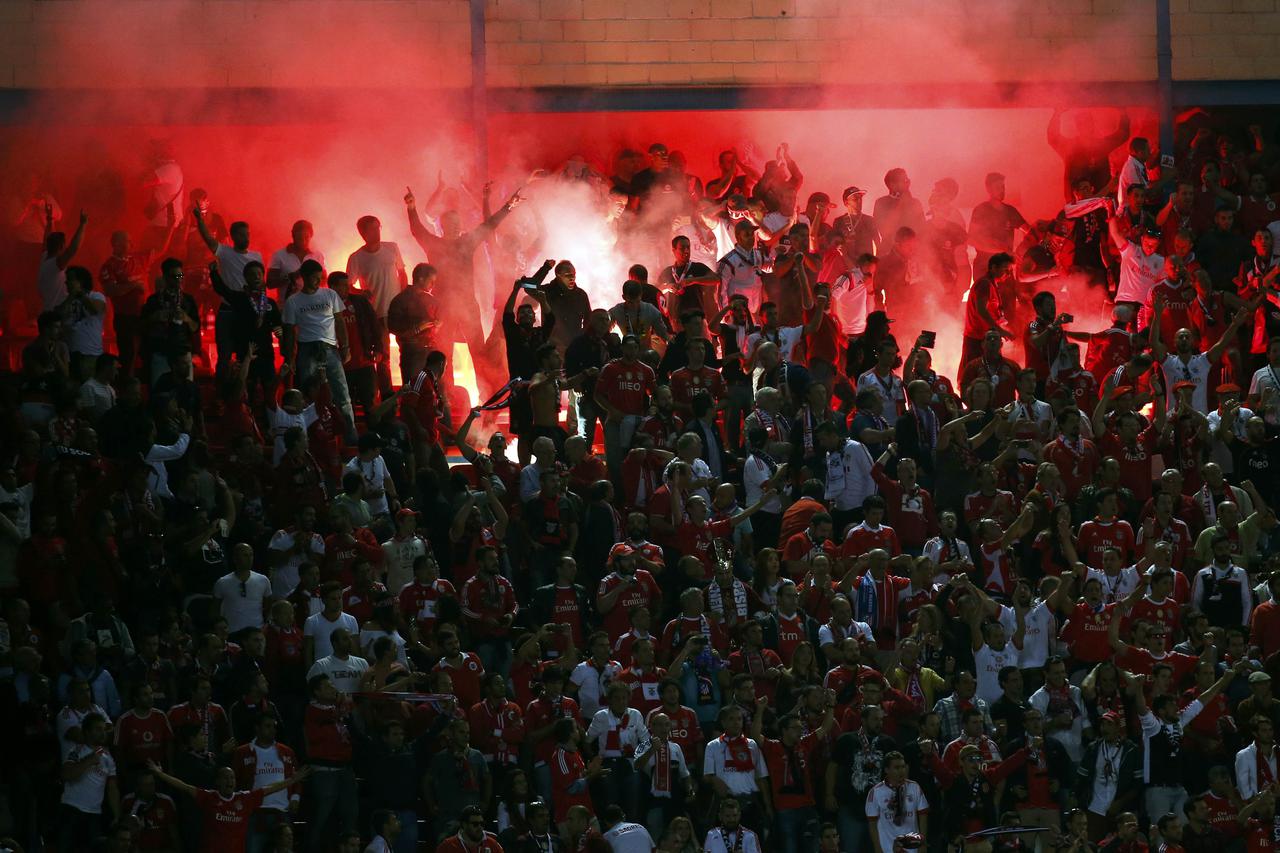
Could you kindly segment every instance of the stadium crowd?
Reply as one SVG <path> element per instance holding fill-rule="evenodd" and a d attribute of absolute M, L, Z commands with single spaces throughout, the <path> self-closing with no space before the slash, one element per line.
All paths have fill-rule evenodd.
<path fill-rule="evenodd" d="M 155 148 L 145 231 L 97 232 L 91 210 L 65 231 L 57 199 L 37 185 L 10 224 L 9 264 L 44 309 L 4 387 L 0 472 L 0 705 L 5 719 L 2 829 L 12 850 L 525 853 L 897 853 L 904 850 L 1212 853 L 1272 850 L 1280 838 L 1274 678 L 1280 677 L 1280 385 L 1279 140 L 1188 116 L 1170 164 L 1118 114 L 1111 134 L 1055 114 L 1046 139 L 1063 157 L 1063 207 L 1032 221 L 1005 201 L 1005 176 L 989 174 L 985 200 L 965 218 L 948 177 L 918 200 L 904 168 L 886 173 L 883 193 L 856 186 L 809 192 L 786 144 L 764 163 L 726 150 L 705 180 L 664 144 L 620 153 L 609 176 L 576 158 L 531 180 L 587 185 L 630 270 L 613 304 L 592 304 L 570 257 L 545 262 L 538 239 L 514 240 L 508 215 L 537 205 L 537 186 L 456 208 L 443 184 L 426 202 L 403 198 L 415 248 L 384 241 L 375 216 L 356 223 L 363 245 L 342 264 L 327 265 L 305 220 L 274 254 L 255 250 L 248 222 L 226 222 L 162 143 Z M 935 363 L 936 333 L 900 341 L 891 325 L 916 311 L 927 293 L 964 313 L 959 364 Z M 512 290 L 486 338 L 472 281 L 478 250 Z M 1066 309 L 1085 292 L 1109 304 L 1112 325 L 1084 331 Z M 457 342 L 475 354 L 486 399 L 469 399 L 452 370 Z M 110 239 L 110 255 L 96 272 L 74 263 L 85 243 Z"/>

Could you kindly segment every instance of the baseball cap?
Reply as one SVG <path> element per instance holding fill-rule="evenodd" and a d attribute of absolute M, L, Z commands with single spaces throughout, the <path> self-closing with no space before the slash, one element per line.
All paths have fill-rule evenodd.
<path fill-rule="evenodd" d="M 1109 711 L 1100 716 L 1101 721 L 1114 723 L 1118 725 L 1123 725 L 1123 720 L 1120 714 L 1114 711 Z"/>
<path fill-rule="evenodd" d="M 402 508 L 396 512 L 396 519 L 399 520 L 405 518 L 416 518 L 418 513 L 414 510 L 409 508 Z"/>
<path fill-rule="evenodd" d="M 851 185 L 844 190 L 842 194 L 842 200 L 846 200 L 851 196 L 861 196 L 866 194 L 866 191 L 856 186 Z"/>
<path fill-rule="evenodd" d="M 1255 671 L 1249 676 L 1248 681 L 1249 684 L 1270 682 L 1272 679 L 1268 673 L 1261 671 Z"/>
<path fill-rule="evenodd" d="M 1242 393 L 1242 389 L 1238 384 L 1232 383 L 1222 383 L 1214 390 L 1219 394 Z"/>
<path fill-rule="evenodd" d="M 1190 389 L 1194 389 L 1197 387 L 1196 383 L 1188 380 L 1182 380 L 1175 383 L 1172 387 L 1175 392 L 1185 388 Z"/>

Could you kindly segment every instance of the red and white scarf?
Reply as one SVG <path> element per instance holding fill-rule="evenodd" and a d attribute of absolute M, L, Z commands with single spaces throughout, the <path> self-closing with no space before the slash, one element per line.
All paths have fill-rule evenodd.
<path fill-rule="evenodd" d="M 724 761 L 726 769 L 739 772 L 754 772 L 755 766 L 749 740 L 744 734 L 734 738 L 730 738 L 726 735 L 721 735 L 719 739 L 725 748 Z"/>
<path fill-rule="evenodd" d="M 652 789 L 655 794 L 662 794 L 669 795 L 671 791 L 672 768 L 670 746 L 666 740 L 654 742 L 654 758 L 653 785 Z"/>

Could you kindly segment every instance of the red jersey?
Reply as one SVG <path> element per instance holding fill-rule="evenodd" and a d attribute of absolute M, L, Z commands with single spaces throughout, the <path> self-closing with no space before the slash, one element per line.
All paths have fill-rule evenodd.
<path fill-rule="evenodd" d="M 665 465 L 661 458 L 642 449 L 637 449 L 628 453 L 623 462 L 622 471 L 623 493 L 620 497 L 620 502 L 627 511 L 646 510 L 649 506 L 651 498 L 661 489 L 667 488 L 662 485 L 661 475 Z M 668 502 L 664 513 L 670 515 L 669 492 L 668 491 Z"/>
<path fill-rule="evenodd" d="M 728 648 L 728 637 L 721 624 L 704 615 L 696 617 L 689 617 L 681 615 L 669 621 L 663 629 L 660 645 L 664 659 L 669 659 L 680 651 L 688 640 L 696 633 L 700 633 L 708 639 L 708 648 L 723 649 Z"/>
<path fill-rule="evenodd" d="M 596 394 L 625 415 L 640 416 L 645 414 L 649 398 L 656 386 L 656 379 L 653 369 L 639 361 L 628 363 L 621 359 L 616 359 L 606 364 L 599 374 L 596 381 Z"/>
<path fill-rule="evenodd" d="M 1038 380 L 1042 382 L 1048 378 L 1052 363 L 1056 360 L 1065 338 L 1061 329 L 1053 329 L 1039 347 L 1032 340 L 1033 336 L 1044 333 L 1049 327 L 1052 321 L 1045 321 L 1037 317 L 1029 322 L 1024 329 L 1022 341 L 1026 367 L 1034 369 Z"/>
<path fill-rule="evenodd" d="M 994 494 L 989 496 L 979 491 L 967 494 L 964 499 L 963 513 L 965 522 L 971 529 L 980 521 L 986 518 L 992 518 L 1006 528 L 1011 525 L 1015 517 L 1014 512 L 1015 501 L 1012 492 L 997 489 Z"/>
<path fill-rule="evenodd" d="M 184 702 L 172 707 L 167 713 L 171 731 L 180 731 L 184 726 L 195 725 L 201 727 L 205 733 L 210 750 L 219 751 L 231 734 L 227 716 L 221 705 L 211 702 L 201 707 L 192 706 L 190 702 Z"/>
<path fill-rule="evenodd" d="M 590 793 L 585 778 L 586 767 L 580 753 L 576 751 L 568 751 L 557 745 L 550 760 L 554 809 L 556 822 L 560 823 L 566 820 L 569 809 L 576 805 L 582 805 L 594 814 Z"/>
<path fill-rule="evenodd" d="M 264 628 L 265 644 L 265 669 L 270 681 L 274 682 L 282 670 L 300 668 L 303 663 L 303 636 L 299 628 L 295 625 L 282 628 L 270 621 Z"/>
<path fill-rule="evenodd" d="M 1229 797 L 1221 797 L 1209 792 L 1205 792 L 1200 796 L 1204 799 L 1209 812 L 1208 822 L 1228 838 L 1236 838 L 1240 836 L 1242 830 L 1236 818 L 1241 808 Z"/>
<path fill-rule="evenodd" d="M 1092 483 L 1100 461 L 1096 445 L 1088 439 L 1080 439 L 1075 442 L 1070 441 L 1060 434 L 1056 439 L 1044 448 L 1043 460 L 1054 463 L 1062 478 L 1065 498 L 1072 501 L 1083 487 Z"/>
<path fill-rule="evenodd" d="M 1159 333 L 1159 338 L 1169 353 L 1176 352 L 1176 332 L 1182 328 L 1192 328 L 1191 305 L 1195 300 L 1195 291 L 1193 287 L 1184 288 L 1165 279 L 1156 284 L 1148 294 L 1146 302 L 1140 311 L 1138 322 L 1140 328 L 1147 328 L 1154 317 L 1154 303 L 1159 297 L 1164 300 Z"/>
<path fill-rule="evenodd" d="M 793 561 L 800 561 L 807 565 L 798 577 L 793 575 L 792 580 L 798 583 L 803 580 L 803 575 L 807 570 L 807 566 L 816 556 L 825 555 L 834 563 L 837 557 L 837 548 L 829 538 L 818 543 L 813 540 L 808 529 L 795 533 L 787 539 L 783 548 L 782 558 L 785 565 Z"/>
<path fill-rule="evenodd" d="M 1137 621 L 1144 621 L 1161 624 L 1166 628 L 1165 650 L 1171 651 L 1174 639 L 1180 628 L 1180 606 L 1175 598 L 1169 597 L 1160 602 L 1155 602 L 1149 596 L 1145 596 L 1136 603 L 1122 626 L 1127 630 Z"/>
<path fill-rule="evenodd" d="M 810 763 L 812 753 L 820 745 L 821 739 L 817 731 L 804 736 L 792 749 L 787 749 L 781 741 L 763 737 L 757 742 L 769 771 L 769 779 L 772 789 L 774 809 L 814 808 L 815 804 L 812 773 Z"/>
<path fill-rule="evenodd" d="M 896 531 L 892 528 L 883 524 L 873 529 L 863 522 L 850 529 L 841 547 L 839 557 L 849 559 L 856 558 L 878 548 L 888 551 L 891 557 L 901 555 L 901 549 Z"/>
<path fill-rule="evenodd" d="M 481 659 L 473 652 L 461 652 L 462 660 L 456 664 L 449 662 L 443 657 L 433 666 L 433 672 L 447 671 L 451 677 L 454 695 L 457 699 L 460 707 L 469 708 L 481 700 L 481 682 L 485 674 Z"/>
<path fill-rule="evenodd" d="M 1100 385 L 1115 368 L 1129 361 L 1132 355 L 1132 348 L 1129 332 L 1125 329 L 1113 327 L 1091 335 L 1084 367 Z"/>
<path fill-rule="evenodd" d="M 801 643 L 809 640 L 807 633 L 807 622 L 804 613 L 798 611 L 790 617 L 783 616 L 779 613 L 775 615 L 778 628 L 778 644 L 775 650 L 783 660 L 791 660 L 797 646 Z"/>
<path fill-rule="evenodd" d="M 369 358 L 368 351 L 372 342 L 367 342 L 363 340 L 359 323 L 349 301 L 345 310 L 340 313 L 339 317 L 344 324 L 350 353 L 350 360 L 345 366 L 347 370 L 353 371 L 372 366 L 374 362 Z"/>
<path fill-rule="evenodd" d="M 574 699 L 563 695 L 554 700 L 544 696 L 531 701 L 526 707 L 524 714 L 526 731 L 536 731 L 551 725 L 553 721 L 561 718 L 580 719 L 579 706 Z M 550 762 L 557 747 L 554 736 L 550 734 L 533 744 L 535 762 Z"/>
<path fill-rule="evenodd" d="M 464 841 L 458 833 L 448 837 L 437 846 L 435 853 L 503 853 L 503 848 L 497 839 L 495 835 L 486 831 L 484 839 L 478 844 L 473 846 L 470 842 Z"/>
<path fill-rule="evenodd" d="M 471 745 L 483 754 L 487 761 L 501 765 L 516 765 L 526 732 L 523 716 L 515 703 L 504 699 L 495 709 L 487 699 L 472 705 L 468 712 L 471 735 Z"/>
<path fill-rule="evenodd" d="M 568 489 L 581 496 L 586 496 L 592 485 L 601 480 L 608 479 L 608 471 L 604 460 L 596 455 L 588 453 L 568 470 Z"/>
<path fill-rule="evenodd" d="M 683 555 L 692 555 L 698 557 L 705 569 L 704 580 L 710 580 L 714 574 L 717 558 L 714 541 L 719 540 L 728 551 L 731 545 L 729 541 L 732 534 L 732 526 L 727 520 L 715 521 L 703 521 L 700 525 L 688 519 L 677 526 L 675 537 L 675 550 Z"/>
<path fill-rule="evenodd" d="M 381 582 L 373 581 L 369 590 L 359 590 L 352 586 L 348 586 L 342 590 L 343 611 L 355 617 L 358 623 L 362 625 L 372 617 L 375 599 L 380 595 L 386 593 L 386 588 Z"/>
<path fill-rule="evenodd" d="M 142 767 L 150 759 L 163 766 L 167 763 L 167 748 L 174 735 L 168 719 L 163 712 L 153 709 L 141 717 L 133 708 L 122 714 L 114 726 L 114 755 L 122 765 Z"/>
<path fill-rule="evenodd" d="M 1046 399 L 1051 399 L 1059 388 L 1065 389 L 1071 402 L 1087 416 L 1091 416 L 1099 401 L 1099 382 L 1089 371 L 1079 368 L 1068 371 L 1060 371 L 1057 376 L 1046 381 Z"/>
<path fill-rule="evenodd" d="M 415 580 L 401 589 L 398 599 L 400 612 L 404 618 L 416 620 L 420 633 L 424 636 L 432 636 L 436 627 L 438 602 L 443 598 L 457 598 L 456 589 L 447 581 L 438 579 L 430 584 L 422 584 Z"/>
<path fill-rule="evenodd" d="M 1114 657 L 1116 665 L 1132 673 L 1142 675 L 1151 675 L 1156 664 L 1166 664 L 1172 668 L 1172 680 L 1175 687 L 1183 683 L 1194 671 L 1199 659 L 1195 657 L 1175 652 L 1166 653 L 1158 657 L 1143 649 L 1130 646 Z"/>
<path fill-rule="evenodd" d="M 926 541 L 936 534 L 936 519 L 932 497 L 928 490 L 915 486 L 909 493 L 899 482 L 888 477 L 880 464 L 874 464 L 872 473 L 880 494 L 887 503 L 886 522 L 896 534 L 901 546 L 920 554 Z"/>
<path fill-rule="evenodd" d="M 606 564 L 612 568 L 615 559 L 618 555 L 627 551 L 634 551 L 644 560 L 657 564 L 660 569 L 665 568 L 663 553 L 661 547 L 651 542 L 645 541 L 638 544 L 631 540 L 617 543 L 611 548 L 607 558 Z"/>
<path fill-rule="evenodd" d="M 495 575 L 488 580 L 477 574 L 463 585 L 461 603 L 462 614 L 468 619 L 470 634 L 473 639 L 508 637 L 511 628 L 487 624 L 484 620 L 490 618 L 497 620 L 508 614 L 519 614 L 519 609 L 511 582 L 501 575 Z"/>
<path fill-rule="evenodd" d="M 736 674 L 745 673 L 753 677 L 756 696 L 767 698 L 771 707 L 775 702 L 777 681 L 764 675 L 768 669 L 783 667 L 783 661 L 775 651 L 766 648 L 754 653 L 746 652 L 740 649 L 730 654 L 727 663 L 729 671 Z"/>
<path fill-rule="evenodd" d="M 196 789 L 194 800 L 202 813 L 201 850 L 205 853 L 219 853 L 223 851 L 242 850 L 246 848 L 250 816 L 260 807 L 265 796 L 262 789 L 235 792 L 231 797 L 225 798 L 217 792 L 209 789 Z"/>
<path fill-rule="evenodd" d="M 612 657 L 626 667 L 630 667 L 633 663 L 632 654 L 635 643 L 642 639 L 650 640 L 656 647 L 660 639 L 647 633 L 642 634 L 633 628 L 614 642 L 612 646 Z"/>
<path fill-rule="evenodd" d="M 570 639 L 575 650 L 583 648 L 585 633 L 583 629 L 583 614 L 580 608 L 577 590 L 574 586 L 562 587 L 557 585 L 554 594 L 551 617 L 551 622 L 557 625 L 568 626 L 569 636 L 560 635 L 554 638 L 552 644 L 559 654 L 567 651 L 566 639 Z"/>
<path fill-rule="evenodd" d="M 725 391 L 725 383 L 720 373 L 714 369 L 705 365 L 697 370 L 687 367 L 681 368 L 671 373 L 670 384 L 673 400 L 677 406 L 690 407 L 694 395 L 701 392 L 709 393 L 713 400 L 717 401 L 723 398 Z"/>
<path fill-rule="evenodd" d="M 306 755 L 309 763 L 325 766 L 348 766 L 352 760 L 352 740 L 346 721 L 346 715 L 338 706 L 312 701 L 307 706 L 304 717 L 304 738 Z"/>
<path fill-rule="evenodd" d="M 653 667 L 645 671 L 629 665 L 617 674 L 614 680 L 629 685 L 631 690 L 629 704 L 643 715 L 647 715 L 653 710 L 661 705 L 659 686 L 660 682 L 667 677 L 667 671 L 660 667 Z"/>
<path fill-rule="evenodd" d="M 680 746 L 687 762 L 694 766 L 700 755 L 705 742 L 696 713 L 693 709 L 682 705 L 673 711 L 662 706 L 649 711 L 645 718 L 646 727 L 650 726 L 652 718 L 656 713 L 665 713 L 671 721 L 671 728 L 669 739 Z"/>
<path fill-rule="evenodd" d="M 655 448 L 669 450 L 674 449 L 674 441 L 683 428 L 683 422 L 679 416 L 672 413 L 668 415 L 656 414 L 647 416 L 640 422 L 639 431 L 650 435 L 653 439 Z"/>
<path fill-rule="evenodd" d="M 1099 663 L 1110 658 L 1112 653 L 1109 641 L 1109 627 L 1115 605 L 1111 604 L 1104 605 L 1101 610 L 1095 612 L 1087 603 L 1080 601 L 1075 606 L 1071 613 L 1069 620 L 1063 627 L 1060 637 L 1067 643 L 1072 659 L 1088 663 Z"/>
<path fill-rule="evenodd" d="M 439 379 L 427 370 L 423 368 L 412 382 L 408 390 L 402 394 L 401 401 L 402 418 L 404 413 L 412 411 L 418 422 L 415 432 L 416 439 L 430 443 L 439 443 L 439 423 L 443 416 L 444 400 L 440 390 Z"/>
<path fill-rule="evenodd" d="M 321 582 L 336 580 L 348 587 L 353 581 L 352 567 L 357 559 L 363 559 L 372 563 L 375 568 L 381 566 L 384 560 L 384 553 L 378 540 L 368 528 L 358 527 L 351 531 L 352 542 L 337 533 L 328 535 L 324 540 L 324 557 L 321 567 Z"/>
<path fill-rule="evenodd" d="M 637 569 L 634 575 L 634 581 L 628 584 L 622 576 L 615 572 L 608 575 L 602 579 L 598 588 L 598 600 L 627 583 L 626 590 L 617 597 L 613 606 L 602 618 L 604 630 L 609 634 L 611 640 L 620 637 L 630 629 L 629 611 L 633 606 L 644 605 L 652 610 L 655 602 L 661 602 L 663 598 L 661 590 L 653 576 L 647 570 Z"/>
<path fill-rule="evenodd" d="M 984 356 L 973 359 L 963 367 L 960 376 L 962 392 L 969 388 L 972 382 L 980 378 L 988 379 L 993 385 L 993 404 L 998 407 L 1006 405 L 1014 401 L 1018 368 L 1014 362 L 1002 356 L 989 362 Z"/>
<path fill-rule="evenodd" d="M 1011 596 L 1016 578 L 1010 554 L 997 543 L 979 545 L 977 566 L 984 590 L 989 593 L 993 592 L 1006 597 Z"/>
<path fill-rule="evenodd" d="M 1137 437 L 1132 447 L 1123 444 L 1116 433 L 1108 432 L 1100 441 L 1100 451 L 1105 456 L 1114 456 L 1119 462 L 1121 469 L 1121 480 L 1133 493 L 1136 501 L 1142 504 L 1152 496 L 1152 457 L 1156 450 L 1158 436 L 1152 426 L 1148 426 Z"/>
<path fill-rule="evenodd" d="M 999 290 L 988 276 L 984 275 L 973 282 L 966 297 L 963 333 L 963 337 L 978 340 L 982 339 L 991 326 L 978 311 L 979 306 L 984 307 L 989 315 L 996 323 L 1004 322 L 1005 316 Z"/>
<path fill-rule="evenodd" d="M 1103 564 L 1103 552 L 1109 548 L 1118 548 L 1121 553 L 1122 565 L 1132 565 L 1135 540 L 1132 528 L 1127 521 L 1114 519 L 1105 521 L 1099 518 L 1082 523 L 1077 538 L 1076 549 L 1081 559 L 1087 566 L 1100 569 Z"/>
<path fill-rule="evenodd" d="M 1252 611 L 1249 622 L 1249 637 L 1251 643 L 1261 648 L 1263 659 L 1268 658 L 1277 651 L 1280 651 L 1280 605 L 1273 601 L 1268 601 L 1258 604 Z"/>
<path fill-rule="evenodd" d="M 103 293 L 110 298 L 115 316 L 139 317 L 141 313 L 142 307 L 147 297 L 147 286 L 149 253 L 131 253 L 122 258 L 113 254 L 105 260 L 100 269 L 99 278 Z"/>
<path fill-rule="evenodd" d="M 135 793 L 128 794 L 122 799 L 121 808 L 123 814 L 132 816 L 139 822 L 140 829 L 136 839 L 137 849 L 142 852 L 172 849 L 178 822 L 176 803 L 167 795 L 157 792 L 149 802 L 140 801 Z"/>
<path fill-rule="evenodd" d="M 796 346 L 795 358 L 808 366 L 815 361 L 836 365 L 844 365 L 843 352 L 848 342 L 847 337 L 842 334 L 840 320 L 829 311 L 824 313 L 815 331 L 802 337 Z M 818 309 L 814 307 L 804 312 L 804 321 L 807 326 Z"/>
<path fill-rule="evenodd" d="M 1181 572 L 1194 548 L 1194 541 L 1188 525 L 1179 518 L 1171 518 L 1169 525 L 1162 525 L 1156 519 L 1153 541 L 1170 543 L 1173 550 L 1171 565 L 1175 570 L 1175 580 L 1180 577 L 1186 578 Z M 1135 544 L 1138 553 L 1144 553 L 1146 541 L 1144 527 L 1138 527 Z M 1187 602 L 1176 592 L 1179 584 L 1175 584 L 1175 596 L 1182 604 Z"/>

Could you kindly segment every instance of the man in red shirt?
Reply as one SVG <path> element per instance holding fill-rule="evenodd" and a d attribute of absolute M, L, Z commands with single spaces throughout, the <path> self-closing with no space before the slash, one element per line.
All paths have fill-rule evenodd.
<path fill-rule="evenodd" d="M 1001 351 L 1004 339 L 1002 332 L 992 329 L 983 336 L 978 356 L 966 362 L 960 372 L 959 379 L 962 394 L 966 394 L 972 382 L 980 378 L 986 379 L 991 383 L 993 390 L 993 405 L 999 407 L 1011 403 L 1014 399 L 1019 368 L 1017 364 L 1004 356 Z"/>
<path fill-rule="evenodd" d="M 436 639 L 444 654 L 433 668 L 434 672 L 447 671 L 450 675 L 454 693 L 460 707 L 469 708 L 481 699 L 481 682 L 485 673 L 484 665 L 474 652 L 462 652 L 457 629 L 452 624 L 442 627 Z"/>
<path fill-rule="evenodd" d="M 1068 406 L 1060 411 L 1057 417 L 1058 437 L 1044 448 L 1042 461 L 1051 462 L 1057 467 L 1063 483 L 1064 497 L 1069 501 L 1073 500 L 1083 487 L 1092 483 L 1100 461 L 1098 451 L 1093 441 L 1081 437 L 1081 411 L 1073 406 Z"/>
<path fill-rule="evenodd" d="M 147 296 L 146 282 L 151 265 L 157 254 L 164 254 L 168 243 L 157 251 L 133 252 L 130 237 L 126 231 L 116 231 L 111 236 L 112 255 L 102 264 L 99 277 L 103 293 L 111 300 L 113 312 L 113 324 L 120 360 L 120 367 L 123 378 L 132 375 L 142 331 L 141 311 Z"/>
<path fill-rule="evenodd" d="M 833 694 L 825 694 L 825 710 L 820 728 L 805 734 L 805 721 L 795 713 L 790 713 L 778 720 L 779 740 L 761 737 L 757 741 L 768 768 L 776 823 L 779 829 L 794 836 L 786 841 L 790 849 L 800 849 L 799 841 L 817 824 L 814 762 L 835 727 L 835 703 Z"/>
<path fill-rule="evenodd" d="M 670 379 L 671 394 L 675 410 L 687 421 L 692 415 L 692 400 L 694 395 L 700 392 L 708 392 L 719 409 L 725 395 L 725 384 L 720 372 L 705 364 L 706 346 L 702 339 L 692 339 L 687 343 L 688 365 L 672 372 Z"/>
<path fill-rule="evenodd" d="M 985 275 L 973 282 L 966 299 L 962 349 L 960 364 L 962 368 L 980 356 L 987 332 L 994 332 L 999 339 L 1013 339 L 1014 335 L 1007 327 L 1008 322 L 1001 296 L 1001 289 L 1011 281 L 1015 273 L 1015 259 L 1005 252 L 991 256 Z"/>
<path fill-rule="evenodd" d="M 410 431 L 419 468 L 433 464 L 437 467 L 447 467 L 441 442 L 442 435 L 448 438 L 447 405 L 441 381 L 446 361 L 445 354 L 437 350 L 427 354 L 425 366 L 402 392 L 401 401 L 401 414 Z"/>
<path fill-rule="evenodd" d="M 519 707 L 507 698 L 507 688 L 505 676 L 498 672 L 490 672 L 485 676 L 484 683 L 486 696 L 484 700 L 471 706 L 468 713 L 472 745 L 479 750 L 489 764 L 492 772 L 502 774 L 506 768 L 514 767 L 518 761 L 521 748 L 526 736 L 525 722 Z"/>
<path fill-rule="evenodd" d="M 831 539 L 832 531 L 832 518 L 826 511 L 817 511 L 810 517 L 807 529 L 799 531 L 785 540 L 782 557 L 787 573 L 796 583 L 800 583 L 808 575 L 813 557 L 824 554 L 834 562 L 837 556 L 837 549 Z"/>
<path fill-rule="evenodd" d="M 640 350 L 639 339 L 630 334 L 622 340 L 622 357 L 608 362 L 597 377 L 593 400 L 606 415 L 604 431 L 607 467 L 617 478 L 624 456 L 641 421 L 648 409 L 648 401 L 656 386 L 656 377 L 653 369 L 639 360 Z"/>
<path fill-rule="evenodd" d="M 1101 568 L 1103 564 L 1103 552 L 1110 548 L 1116 548 L 1120 553 L 1123 565 L 1132 565 L 1134 561 L 1135 538 L 1131 525 L 1126 521 L 1118 518 L 1118 495 L 1115 490 L 1104 488 L 1097 492 L 1098 511 L 1096 518 L 1082 523 L 1077 538 L 1076 549 L 1080 559 L 1090 568 Z"/>
<path fill-rule="evenodd" d="M 154 693 L 150 683 L 142 683 L 134 689 L 134 706 L 120 716 L 115 725 L 115 756 L 118 762 L 121 776 L 127 781 L 149 761 L 165 764 L 170 764 L 173 732 L 164 713 L 153 708 Z"/>
<path fill-rule="evenodd" d="M 237 791 L 234 771 L 229 767 L 219 767 L 214 775 L 215 789 L 198 788 L 166 773 L 152 761 L 148 767 L 157 778 L 192 798 L 202 814 L 201 853 L 223 853 L 246 849 L 250 817 L 261 805 L 266 796 L 299 783 L 312 774 L 313 766 L 307 766 L 293 776 L 252 791 Z M 319 832 L 323 823 L 314 827 Z"/>
<path fill-rule="evenodd" d="M 1249 622 L 1249 634 L 1251 644 L 1262 649 L 1262 658 L 1266 659 L 1276 652 L 1280 650 L 1280 603 L 1280 574 L 1273 574 L 1268 581 L 1268 590 L 1271 596 L 1267 601 L 1261 602 L 1252 611 Z"/>
<path fill-rule="evenodd" d="M 501 662 L 511 655 L 509 640 L 512 626 L 520 611 L 511 582 L 499 573 L 499 561 L 496 549 L 485 545 L 477 550 L 478 573 L 464 585 L 461 594 L 462 614 L 467 618 L 471 645 L 486 663 L 488 669 L 502 669 Z"/>
<path fill-rule="evenodd" d="M 1166 423 L 1165 396 L 1157 381 L 1153 379 L 1155 421 L 1144 429 L 1141 416 L 1133 412 L 1126 412 L 1117 419 L 1114 432 L 1107 426 L 1104 418 L 1094 417 L 1095 438 L 1099 443 L 1099 451 L 1105 456 L 1113 456 L 1119 461 L 1122 471 L 1122 481 L 1133 493 L 1136 501 L 1141 505 L 1152 496 L 1152 458 Z M 1114 389 L 1106 388 L 1100 411 L 1111 398 Z"/>
<path fill-rule="evenodd" d="M 1056 375 L 1045 382 L 1045 399 L 1052 403 L 1055 396 L 1060 394 L 1065 395 L 1065 401 L 1083 412 L 1091 413 L 1097 405 L 1099 383 L 1095 376 L 1081 366 L 1080 348 L 1077 343 L 1069 341 L 1063 347 L 1062 360 L 1066 362 L 1066 366 L 1060 367 Z"/>
<path fill-rule="evenodd" d="M 912 554 L 922 554 L 925 543 L 937 533 L 937 524 L 932 495 L 918 484 L 918 468 L 916 460 L 908 457 L 899 460 L 897 468 L 897 479 L 891 479 L 886 473 L 883 466 L 877 463 L 872 470 L 872 475 L 886 504 L 886 515 L 889 526 L 896 534 L 901 549 Z M 896 445 L 890 445 L 890 452 L 896 454 Z"/>
<path fill-rule="evenodd" d="M 407 621 L 415 621 L 421 636 L 428 637 L 434 635 L 440 601 L 446 598 L 457 599 L 457 594 L 452 584 L 439 578 L 439 567 L 433 554 L 428 553 L 415 558 L 413 566 L 414 580 L 400 590 L 398 600 L 401 616 Z"/>
<path fill-rule="evenodd" d="M 485 830 L 486 823 L 483 812 L 479 806 L 469 805 L 461 811 L 458 832 L 444 839 L 436 848 L 436 853 L 503 853 L 503 849 L 496 836 Z"/>
<path fill-rule="evenodd" d="M 628 614 L 633 607 L 642 605 L 653 610 L 663 601 L 662 591 L 649 571 L 637 568 L 635 552 L 629 550 L 617 552 L 614 558 L 614 571 L 601 580 L 598 590 L 597 609 L 602 616 L 604 629 L 609 635 L 611 642 L 628 632 L 629 625 Z"/>
<path fill-rule="evenodd" d="M 181 839 L 178 832 L 179 820 L 177 806 L 171 797 L 156 790 L 156 776 L 144 768 L 135 778 L 135 790 L 122 799 L 121 812 L 136 821 L 136 834 L 133 839 L 140 851 L 180 850 Z"/>

